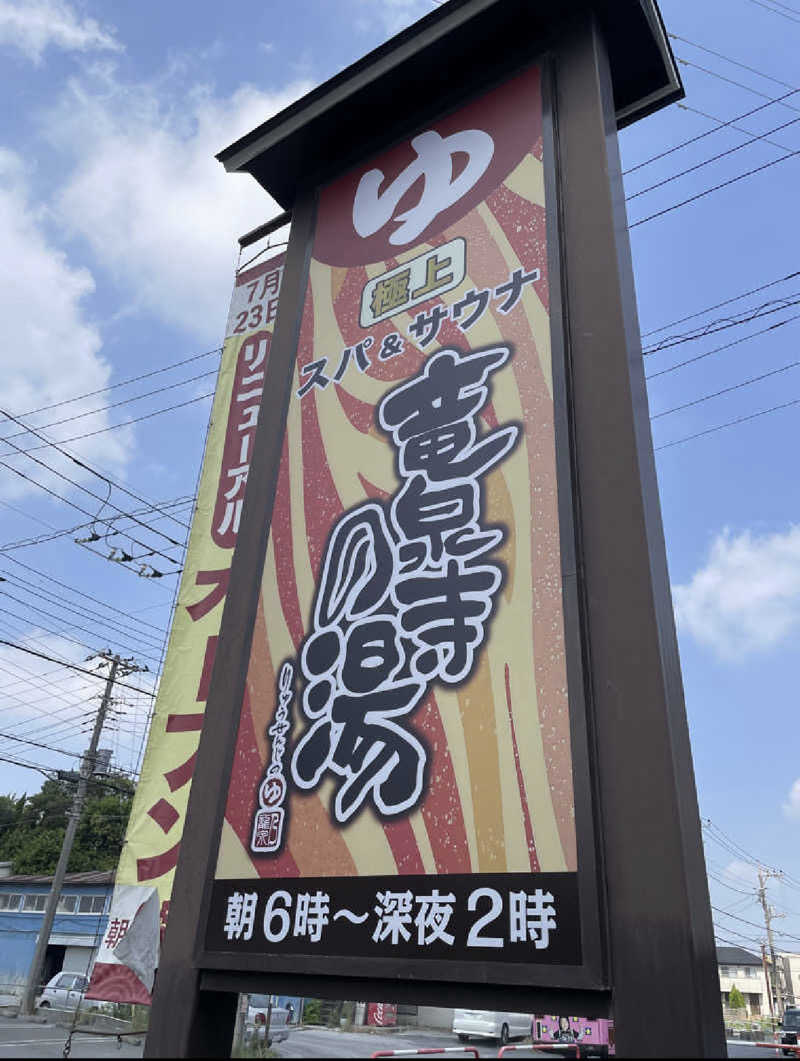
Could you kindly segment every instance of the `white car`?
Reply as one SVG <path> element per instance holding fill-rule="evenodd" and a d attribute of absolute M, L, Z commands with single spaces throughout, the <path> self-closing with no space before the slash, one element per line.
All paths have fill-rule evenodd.
<path fill-rule="evenodd" d="M 473 1037 L 499 1040 L 504 1046 L 511 1038 L 529 1036 L 531 1028 L 531 1015 L 504 1011 L 488 1011 L 455 1008 L 452 1029 L 462 1043 Z"/>
<path fill-rule="evenodd" d="M 265 1043 L 268 1047 L 277 1042 L 285 1041 L 289 1034 L 289 1023 L 291 1015 L 289 1009 L 275 1006 L 268 1010 L 266 996 L 250 995 L 244 1035 L 245 1042 Z M 263 1006 L 254 1005 L 254 1001 L 263 997 L 265 1001 Z M 266 1019 L 269 1012 L 269 1034 L 267 1035 Z"/>
<path fill-rule="evenodd" d="M 97 1008 L 97 1003 L 90 1001 L 84 1001 L 84 994 L 88 987 L 88 979 L 83 975 L 72 972 L 61 972 L 51 978 L 36 1001 L 36 1006 L 41 1009 L 53 1008 L 60 1009 L 75 1009 L 80 1005 L 90 1009 Z"/>

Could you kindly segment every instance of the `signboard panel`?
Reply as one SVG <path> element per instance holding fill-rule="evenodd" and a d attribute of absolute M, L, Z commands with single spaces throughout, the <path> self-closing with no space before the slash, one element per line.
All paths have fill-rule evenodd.
<path fill-rule="evenodd" d="M 282 254 L 239 274 L 236 278 L 209 427 L 197 499 L 171 632 L 147 745 L 118 870 L 108 925 L 94 968 L 88 997 L 120 1002 L 150 1003 L 150 990 L 116 954 L 116 948 L 134 924 L 135 916 L 154 892 L 158 894 L 162 929 L 166 922 L 196 754 L 247 479 L 283 269 Z"/>
<path fill-rule="evenodd" d="M 343 956 L 570 966 L 582 965 L 571 698 L 580 706 L 581 689 L 569 689 L 562 574 L 562 533 L 559 517 L 548 251 L 541 71 L 535 65 L 321 189 L 283 450 L 205 941 L 207 953 Z"/>

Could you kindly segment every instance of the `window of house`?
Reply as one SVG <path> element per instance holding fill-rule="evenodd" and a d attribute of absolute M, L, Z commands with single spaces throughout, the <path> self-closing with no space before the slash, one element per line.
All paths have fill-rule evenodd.
<path fill-rule="evenodd" d="M 22 893 L 0 893 L 0 911 L 17 912 L 19 910 L 22 899 Z"/>
<path fill-rule="evenodd" d="M 78 899 L 77 895 L 61 895 L 58 902 L 57 909 L 57 913 L 75 913 Z"/>
<path fill-rule="evenodd" d="M 78 909 L 78 913 L 82 914 L 103 913 L 105 909 L 106 899 L 106 895 L 81 895 L 79 898 Z"/>
<path fill-rule="evenodd" d="M 24 896 L 23 910 L 26 912 L 39 912 L 44 911 L 47 901 L 47 894 L 29 894 Z"/>
<path fill-rule="evenodd" d="M 726 965 L 720 965 L 720 975 L 727 977 L 734 975 L 733 971 L 730 966 Z"/>

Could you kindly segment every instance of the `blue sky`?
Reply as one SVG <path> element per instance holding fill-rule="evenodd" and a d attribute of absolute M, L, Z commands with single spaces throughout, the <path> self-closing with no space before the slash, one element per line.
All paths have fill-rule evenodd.
<path fill-rule="evenodd" d="M 180 552 L 168 539 L 181 540 L 202 449 L 217 356 L 198 357 L 220 344 L 236 257 L 235 238 L 276 211 L 250 178 L 226 176 L 213 153 L 432 8 L 433 0 L 297 0 L 292 5 L 153 3 L 95 3 L 90 0 L 0 0 L 0 49 L 9 101 L 0 116 L 0 255 L 4 257 L 0 309 L 4 323 L 2 408 L 46 429 L 69 448 L 147 502 L 176 503 L 170 520 L 114 486 L 108 502 L 123 511 L 142 506 L 159 554 L 139 560 L 166 573 L 156 580 L 104 559 L 111 546 L 143 553 L 122 534 L 100 546 L 101 556 L 73 542 L 87 530 L 9 550 L 8 545 L 87 522 L 91 518 L 42 490 L 43 485 L 94 515 L 100 503 L 58 473 L 105 497 L 108 485 L 48 448 L 33 453 L 48 469 L 3 443 L 0 460 L 38 481 L 39 487 L 0 465 L 0 631 L 0 637 L 78 663 L 93 650 L 111 646 L 157 669 Z M 800 880 L 800 792 L 796 728 L 797 633 L 800 628 L 800 499 L 795 468 L 799 404 L 683 442 L 689 436 L 800 398 L 800 367 L 795 367 L 800 291 L 796 194 L 800 158 L 790 158 L 631 229 L 636 281 L 645 348 L 677 337 L 685 340 L 646 357 L 652 415 L 734 387 L 738 388 L 653 420 L 658 470 L 702 814 L 750 854 Z M 800 148 L 800 91 L 790 96 L 800 34 L 800 6 L 771 0 L 663 0 L 662 9 L 686 85 L 686 100 L 625 130 L 620 140 L 632 224 Z M 77 722 L 93 712 L 96 680 L 0 646 L 0 687 L 4 712 L 0 756 L 69 767 L 85 741 Z M 761 937 L 751 891 L 754 867 L 709 831 L 713 894 L 722 938 L 752 947 Z M 136 767 L 148 698 L 128 689 L 108 741 L 120 766 Z M 0 790 L 20 792 L 37 788 L 40 776 L 0 760 Z M 775 906 L 800 911 L 800 884 L 771 883 Z M 800 949 L 800 915 L 780 922 L 786 949 Z M 732 325 L 704 338 L 685 337 L 721 322 Z M 728 150 L 728 155 L 676 178 L 681 171 Z M 708 312 L 708 308 L 765 285 L 763 290 Z M 12 441 L 28 450 L 37 440 L 23 434 Z M 19 428 L 3 419 L 0 434 L 6 439 Z M 151 413 L 158 414 L 122 428 L 114 425 Z M 66 612 L 68 602 L 96 615 Z M 97 626 L 98 611 L 115 624 Z"/>

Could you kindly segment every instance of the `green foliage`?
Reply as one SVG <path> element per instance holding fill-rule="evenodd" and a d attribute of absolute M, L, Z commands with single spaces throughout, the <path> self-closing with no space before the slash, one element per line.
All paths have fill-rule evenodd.
<path fill-rule="evenodd" d="M 303 1022 L 309 1024 L 317 1024 L 321 1023 L 321 1000 L 317 999 L 306 999 L 303 1010 Z"/>
<path fill-rule="evenodd" d="M 67 822 L 67 813 L 73 799 L 74 782 L 46 780 L 39 793 L 29 797 L 0 796 L 0 856 L 0 861 L 12 861 L 14 873 L 54 873 Z M 114 869 L 118 861 L 133 795 L 134 786 L 127 778 L 116 776 L 109 779 L 114 789 L 95 781 L 90 783 L 68 868 L 70 872 Z"/>
<path fill-rule="evenodd" d="M 730 991 L 728 999 L 728 1007 L 734 1009 L 746 1009 L 746 1003 L 744 997 L 739 989 L 734 984 Z"/>

